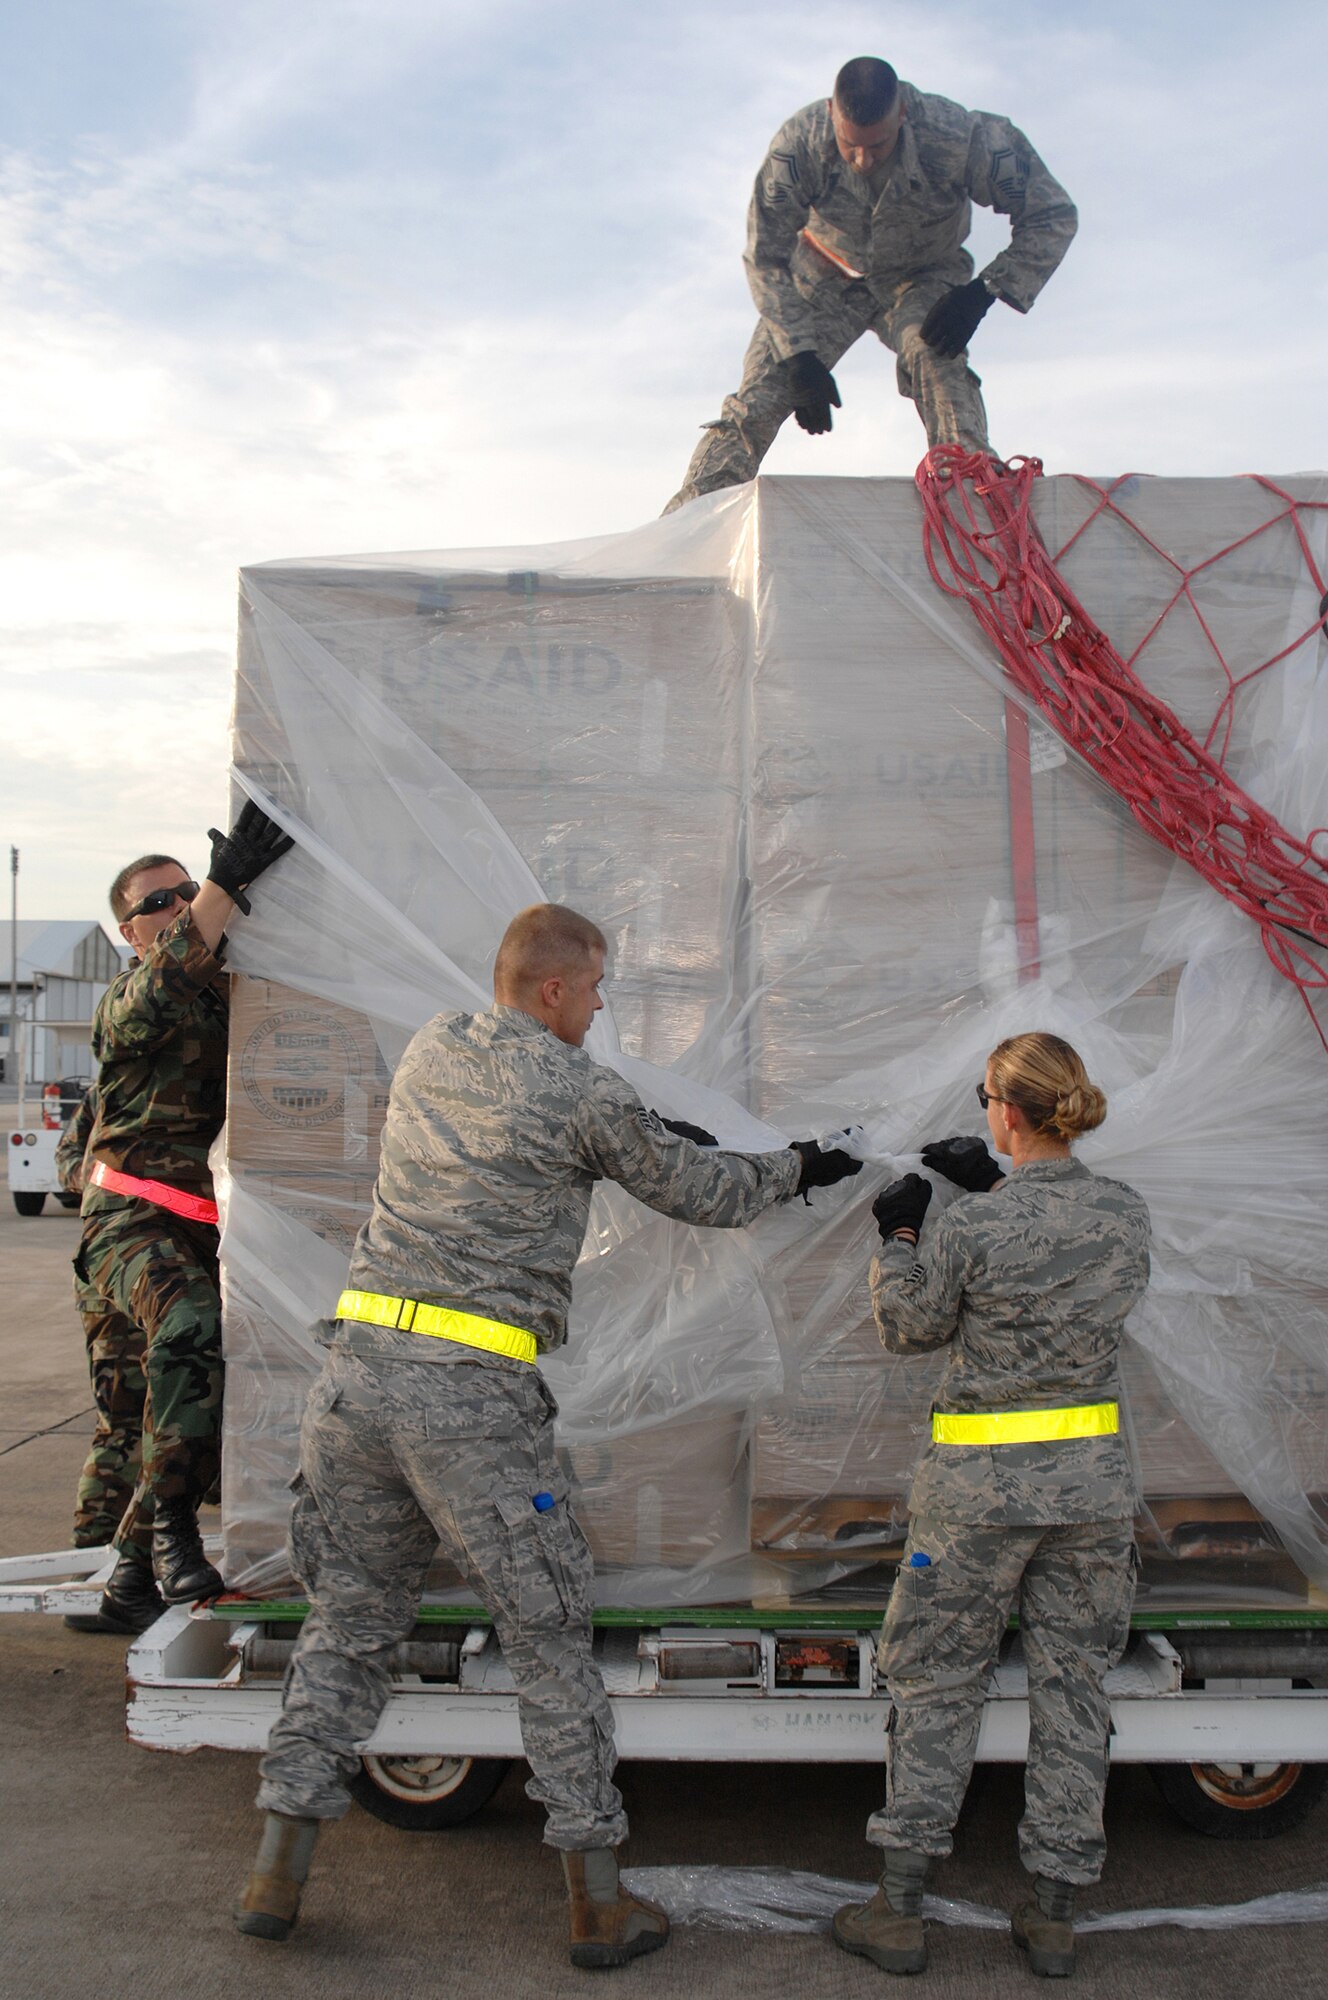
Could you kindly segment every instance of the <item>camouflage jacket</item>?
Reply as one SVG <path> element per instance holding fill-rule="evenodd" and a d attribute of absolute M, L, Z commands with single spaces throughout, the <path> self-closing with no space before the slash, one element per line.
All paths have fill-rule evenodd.
<path fill-rule="evenodd" d="M 69 1193 L 81 1193 L 83 1189 L 83 1160 L 94 1124 L 99 1101 L 97 1088 L 94 1083 L 86 1092 L 78 1108 L 66 1122 L 56 1148 L 54 1165 L 61 1188 Z"/>
<path fill-rule="evenodd" d="M 1027 311 L 1066 253 L 1078 226 L 1076 208 L 1020 131 L 1002 117 L 961 106 L 902 83 L 905 118 L 895 152 L 873 175 L 859 176 L 838 154 L 828 99 L 819 100 L 795 114 L 776 134 L 754 185 L 744 260 L 753 297 L 784 358 L 816 346 L 816 312 L 795 278 L 794 257 L 815 282 L 842 283 L 824 261 L 798 246 L 803 227 L 863 277 L 883 303 L 923 272 L 941 271 L 960 284 L 972 276 L 973 260 L 962 247 L 971 229 L 973 201 L 1011 217 L 1011 242 L 980 273 L 989 290 L 1020 312 Z"/>
<path fill-rule="evenodd" d="M 1148 1285 L 1150 1225 L 1146 1203 L 1126 1184 L 1094 1175 L 1075 1159 L 1027 1163 L 989 1193 L 961 1195 L 937 1219 L 917 1251 L 896 1239 L 883 1245 L 870 1270 L 873 1308 L 882 1341 L 891 1351 L 908 1354 L 952 1343 L 949 1363 L 933 1403 L 940 1412 L 988 1412 L 1084 1406 L 1119 1399 L 1118 1351 L 1125 1319 Z M 996 1525 L 1078 1522 L 1129 1517 L 1140 1504 L 1125 1438 L 1120 1435 L 998 1446 L 929 1443 L 909 1499 L 912 1512 Z"/>
<path fill-rule="evenodd" d="M 163 931 L 144 956 L 113 982 L 98 1004 L 90 1043 L 98 1069 L 99 1108 L 88 1148 L 89 1157 L 137 1177 L 155 1179 L 194 1194 L 212 1195 L 207 1153 L 224 1120 L 228 1011 L 228 978 L 187 913 Z M 84 1216 L 123 1206 L 125 1198 L 88 1187 L 81 1206 Z"/>
<path fill-rule="evenodd" d="M 404 1053 L 391 1087 L 372 1210 L 353 1247 L 348 1284 L 355 1289 L 428 1301 L 527 1329 L 544 1352 L 564 1342 L 574 1266 L 581 1251 L 595 1181 L 611 1179 L 653 1209 L 687 1222 L 725 1227 L 743 1225 L 795 1191 L 801 1163 L 791 1148 L 749 1155 L 703 1148 L 669 1133 L 625 1081 L 521 1010 L 497 1004 L 484 1013 L 437 1018 L 420 1030 Z M 337 1343 L 376 1356 L 451 1361 L 470 1352 L 447 1342 L 352 1324 Z"/>

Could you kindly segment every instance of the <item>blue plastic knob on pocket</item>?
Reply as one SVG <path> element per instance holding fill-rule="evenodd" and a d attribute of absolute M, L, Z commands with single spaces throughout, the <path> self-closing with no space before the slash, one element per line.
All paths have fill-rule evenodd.
<path fill-rule="evenodd" d="M 916 1551 L 909 1556 L 908 1566 L 916 1569 L 932 1566 L 932 1557 L 922 1552 Z"/>
<path fill-rule="evenodd" d="M 532 1505 L 537 1512 L 542 1514 L 551 1510 L 555 1505 L 555 1497 L 551 1492 L 542 1491 L 532 1495 Z"/>

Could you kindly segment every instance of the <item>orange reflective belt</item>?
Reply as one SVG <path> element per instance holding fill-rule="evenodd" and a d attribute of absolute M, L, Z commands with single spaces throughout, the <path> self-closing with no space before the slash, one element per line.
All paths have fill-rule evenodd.
<path fill-rule="evenodd" d="M 219 1212 L 215 1201 L 195 1196 L 153 1180 L 139 1178 L 116 1170 L 98 1160 L 93 1166 L 90 1177 L 92 1184 L 107 1191 L 143 1199 L 192 1221 L 217 1225 L 219 1221 Z"/>

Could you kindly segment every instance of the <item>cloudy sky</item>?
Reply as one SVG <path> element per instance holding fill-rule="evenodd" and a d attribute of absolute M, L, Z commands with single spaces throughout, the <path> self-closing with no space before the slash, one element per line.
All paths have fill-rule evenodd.
<path fill-rule="evenodd" d="M 160 844 L 201 870 L 204 828 L 223 813 L 237 566 L 270 558 L 551 541 L 630 527 L 657 514 L 737 369 L 753 318 L 739 262 L 749 184 L 772 131 L 856 53 L 880 53 L 919 86 L 1014 118 L 1079 203 L 1082 230 L 1069 258 L 1029 318 L 996 309 L 974 343 L 998 448 L 1040 455 L 1050 471 L 1228 474 L 1328 466 L 1325 11 L 1319 0 L 1137 0 L 870 5 L 752 0 L 225 0 L 0 0 L 6 59 L 0 85 L 0 433 L 6 531 L 0 546 L 0 659 L 6 728 L 0 842 L 22 849 L 21 915 L 94 918 L 120 859 Z M 769 471 L 910 475 L 923 437 L 874 341 L 840 367 L 844 410 L 829 440 L 788 429 L 766 462 Z M 1004 236 L 997 218 L 980 216 L 974 247 L 988 256 Z"/>

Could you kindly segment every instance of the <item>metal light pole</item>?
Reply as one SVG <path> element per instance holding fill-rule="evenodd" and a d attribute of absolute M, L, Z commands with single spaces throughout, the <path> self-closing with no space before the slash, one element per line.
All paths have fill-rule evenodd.
<path fill-rule="evenodd" d="M 9 1065 L 11 1069 L 16 1059 L 17 1041 L 17 882 L 19 866 L 19 851 L 16 846 L 11 846 L 11 957 L 9 1045 L 8 1049 Z"/>

